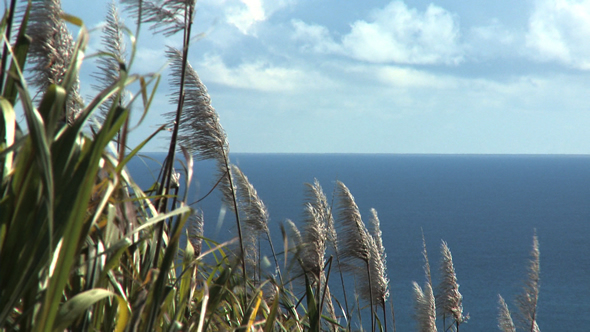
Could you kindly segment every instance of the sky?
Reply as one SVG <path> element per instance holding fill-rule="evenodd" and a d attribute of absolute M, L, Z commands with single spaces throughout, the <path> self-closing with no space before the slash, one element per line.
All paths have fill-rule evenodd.
<path fill-rule="evenodd" d="M 207 87 L 227 135 L 231 152 L 277 153 L 562 154 L 586 154 L 590 152 L 590 0 L 403 1 L 350 0 L 203 0 L 197 2 L 193 35 L 199 35 L 191 43 L 189 61 Z M 144 73 L 156 71 L 165 65 L 164 49 L 167 45 L 180 47 L 181 36 L 154 35 L 147 29 L 140 33 L 137 60 L 131 72 Z M 175 109 L 169 102 L 167 70 L 163 70 L 162 84 L 148 117 L 132 134 L 132 146 L 144 139 L 164 121 L 161 114 Z M 99 28 L 106 14 L 108 1 L 61 0 L 64 11 L 80 16 L 90 28 Z M 100 28 L 92 31 L 88 53 L 100 48 Z M 164 151 L 166 137 L 153 140 L 144 151 Z M 133 20 L 127 19 L 125 23 L 133 28 Z"/>

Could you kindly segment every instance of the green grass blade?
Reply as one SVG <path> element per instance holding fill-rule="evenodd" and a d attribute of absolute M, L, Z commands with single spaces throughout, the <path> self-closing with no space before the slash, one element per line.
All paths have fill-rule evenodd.
<path fill-rule="evenodd" d="M 0 121 L 4 124 L 4 128 L 0 128 L 2 135 L 0 138 L 0 150 L 3 150 L 13 145 L 15 141 L 16 115 L 12 106 L 8 100 L 0 96 L 0 108 L 1 112 Z M 0 161 L 2 169 L 2 174 L 1 183 L 6 183 L 8 179 L 8 175 L 12 172 L 13 166 L 13 152 L 9 152 L 4 156 L 0 156 Z M 2 237 L 0 237 L 0 249 L 2 246 Z"/>
<path fill-rule="evenodd" d="M 60 308 L 56 317 L 54 327 L 55 330 L 63 330 L 66 328 L 92 305 L 97 302 L 107 297 L 116 295 L 115 294 L 105 289 L 92 289 L 78 294 L 63 304 Z"/>
<path fill-rule="evenodd" d="M 279 288 L 276 293 L 273 302 L 270 312 L 267 318 L 266 319 L 265 327 L 264 328 L 264 332 L 270 332 L 274 331 L 274 327 L 278 312 L 279 305 L 281 293 L 281 289 Z"/>

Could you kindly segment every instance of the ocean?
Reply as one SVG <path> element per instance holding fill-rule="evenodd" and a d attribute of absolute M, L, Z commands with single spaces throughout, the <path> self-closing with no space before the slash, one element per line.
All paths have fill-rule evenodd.
<path fill-rule="evenodd" d="M 366 223 L 371 207 L 378 211 L 387 257 L 387 271 L 390 282 L 390 299 L 394 306 L 397 331 L 416 331 L 413 315 L 412 280 L 424 285 L 422 250 L 422 230 L 425 236 L 435 287 L 439 279 L 440 245 L 442 240 L 446 241 L 452 253 L 465 313 L 469 313 L 470 320 L 461 327 L 461 331 L 497 331 L 498 293 L 504 297 L 512 313 L 516 313 L 515 296 L 522 292 L 535 231 L 540 245 L 541 286 L 538 307 L 538 323 L 541 331 L 589 331 L 590 320 L 590 156 L 548 155 L 407 155 L 385 154 L 232 154 L 231 159 L 248 177 L 269 210 L 270 216 L 269 226 L 276 246 L 281 246 L 280 224 L 288 218 L 300 225 L 303 214 L 304 184 L 317 178 L 330 200 L 336 179 L 342 181 L 350 190 Z M 235 223 L 229 213 L 220 219 L 221 204 L 219 192 L 194 205 L 202 209 L 205 217 L 205 236 L 218 241 L 235 236 Z M 195 161 L 195 180 L 189 191 L 189 202 L 195 201 L 209 191 L 214 182 L 212 164 L 208 161 Z M 129 165 L 135 180 L 144 187 L 150 186 L 160 167 L 152 161 L 136 159 Z M 330 285 L 335 293 L 340 286 L 333 272 Z M 163 153 L 150 154 L 154 159 L 161 160 Z"/>

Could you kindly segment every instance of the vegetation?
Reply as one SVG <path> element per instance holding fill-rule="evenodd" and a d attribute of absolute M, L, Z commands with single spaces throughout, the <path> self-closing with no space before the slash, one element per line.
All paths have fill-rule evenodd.
<path fill-rule="evenodd" d="M 294 222 L 285 222 L 282 252 L 276 252 L 268 229 L 268 211 L 245 174 L 230 161 L 228 141 L 204 84 L 188 61 L 196 1 L 176 0 L 157 1 L 123 0 L 124 8 L 136 18 L 134 33 L 121 22 L 116 6 L 111 5 L 103 32 L 104 49 L 97 54 L 96 93 L 87 103 L 80 96 L 79 70 L 90 35 L 81 20 L 62 11 L 59 0 L 31 0 L 18 4 L 13 0 L 7 6 L 0 25 L 4 37 L 0 74 L 0 175 L 0 331 L 227 331 L 349 330 L 362 325 L 361 312 L 370 312 L 371 330 L 396 330 L 389 292 L 386 259 L 377 211 L 371 210 L 369 231 L 348 188 L 339 181 L 331 204 L 317 181 L 308 185 L 305 218 L 300 231 Z M 173 110 L 166 115 L 166 123 L 136 147 L 127 147 L 131 106 L 146 117 L 160 81 L 160 73 L 133 74 L 136 38 L 145 23 L 154 33 L 183 34 L 183 47 L 166 51 L 171 69 L 171 83 L 175 88 Z M 223 192 L 223 200 L 235 216 L 237 235 L 235 240 L 220 244 L 203 236 L 203 215 L 188 204 L 175 169 L 176 152 L 183 153 L 184 188 L 190 187 L 194 158 L 215 160 L 219 173 L 215 188 Z M 465 318 L 450 249 L 443 241 L 442 282 L 438 288 L 433 288 L 424 240 L 426 283 L 424 290 L 415 282 L 416 314 L 420 331 L 436 331 L 437 306 L 445 330 L 458 330 Z M 166 127 L 172 132 L 167 156 L 155 187 L 143 190 L 133 180 L 125 166 L 148 142 Z M 535 251 L 525 292 L 518 300 L 527 330 L 538 331 L 535 309 L 538 297 L 538 245 L 535 238 Z M 260 241 L 269 241 L 274 261 L 274 271 L 261 268 Z M 344 278 L 355 281 L 361 298 L 349 303 Z M 500 325 L 504 331 L 515 330 L 503 298 Z M 328 285 L 330 280 L 341 284 L 343 298 L 335 298 Z M 78 37 L 73 40 L 65 22 L 79 27 Z M 23 129 L 15 118 L 21 112 L 27 124 Z M 390 316 L 385 308 L 390 303 Z"/>

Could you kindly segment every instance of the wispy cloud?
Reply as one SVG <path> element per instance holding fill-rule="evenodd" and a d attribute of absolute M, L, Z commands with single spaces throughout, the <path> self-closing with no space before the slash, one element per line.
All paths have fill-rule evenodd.
<path fill-rule="evenodd" d="M 524 37 L 520 31 L 520 33 L 509 28 L 497 19 L 492 19 L 489 24 L 475 26 L 468 29 L 465 38 L 465 53 L 469 60 L 482 60 L 491 59 L 499 57 L 510 57 L 521 56 Z"/>
<path fill-rule="evenodd" d="M 234 88 L 271 92 L 281 91 L 286 92 L 297 90 L 304 90 L 319 86 L 327 86 L 331 84 L 329 80 L 312 71 L 306 71 L 301 69 L 277 66 L 261 60 L 252 62 L 246 62 L 234 67 L 228 67 L 221 57 L 214 55 L 207 55 L 200 64 L 200 74 L 208 81 Z"/>

